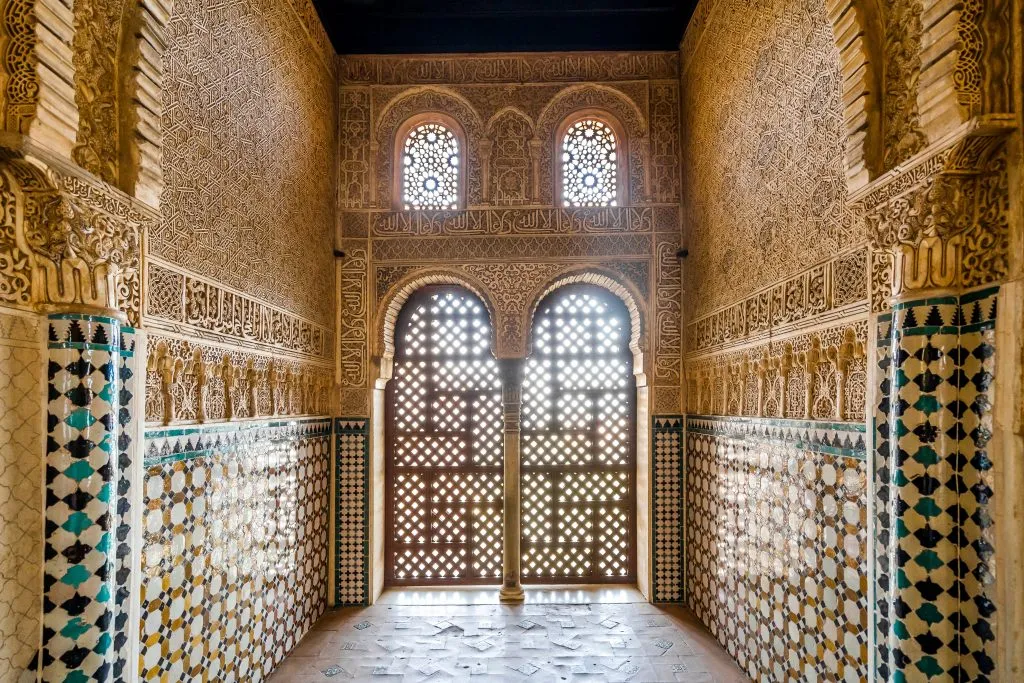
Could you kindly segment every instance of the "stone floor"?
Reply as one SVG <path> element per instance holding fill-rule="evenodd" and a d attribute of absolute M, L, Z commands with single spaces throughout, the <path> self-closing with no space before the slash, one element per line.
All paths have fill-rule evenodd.
<path fill-rule="evenodd" d="M 349 680 L 366 681 L 467 681 L 473 683 L 496 681 L 633 681 L 645 683 L 668 681 L 735 683 L 749 680 L 689 612 L 679 607 L 663 608 L 647 604 L 635 589 L 585 589 L 528 589 L 526 604 L 514 606 L 497 604 L 495 590 L 407 590 L 386 592 L 373 607 L 334 610 L 326 614 L 270 679 L 270 683 L 306 683 Z"/>

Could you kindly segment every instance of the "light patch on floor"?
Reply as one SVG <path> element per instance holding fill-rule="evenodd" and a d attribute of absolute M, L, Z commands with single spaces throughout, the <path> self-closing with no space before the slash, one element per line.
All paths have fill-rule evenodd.
<path fill-rule="evenodd" d="M 527 603 L 515 606 L 498 604 L 496 589 L 441 589 L 388 591 L 373 607 L 339 609 L 327 613 L 271 678 L 271 683 L 323 683 L 337 681 L 469 681 L 479 683 L 494 681 L 603 681 L 737 683 L 749 680 L 687 610 L 677 607 L 666 608 L 648 604 L 634 588 L 593 589 L 570 587 L 552 589 L 527 589 Z"/>

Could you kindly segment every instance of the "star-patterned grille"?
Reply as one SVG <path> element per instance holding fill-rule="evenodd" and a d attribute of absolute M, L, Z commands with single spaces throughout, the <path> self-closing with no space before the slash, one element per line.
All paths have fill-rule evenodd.
<path fill-rule="evenodd" d="M 456 583 L 497 583 L 500 579 L 502 563 L 503 451 L 501 387 L 497 363 L 490 351 L 491 330 L 487 310 L 470 292 L 452 287 L 431 287 L 418 291 L 405 305 L 397 321 L 395 369 L 388 396 L 387 473 L 388 499 L 387 576 L 390 584 Z"/>
<path fill-rule="evenodd" d="M 632 354 L 629 348 L 630 316 L 621 301 L 598 287 L 575 285 L 558 290 L 543 301 L 535 317 L 533 336 L 534 354 L 527 362 L 523 392 L 522 469 L 522 573 L 524 582 L 593 582 L 634 580 L 635 574 L 635 390 Z"/>

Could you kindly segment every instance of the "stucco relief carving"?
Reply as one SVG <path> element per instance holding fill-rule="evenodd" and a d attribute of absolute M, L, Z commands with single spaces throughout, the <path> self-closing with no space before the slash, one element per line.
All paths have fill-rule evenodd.
<path fill-rule="evenodd" d="M 767 284 L 782 282 L 813 265 L 862 244 L 865 239 L 849 205 L 846 159 L 847 134 L 839 53 L 825 4 L 783 0 L 758 3 L 756 9 L 741 0 L 717 0 L 699 40 L 686 36 L 682 85 L 682 148 L 686 150 L 682 175 L 685 225 L 695 226 L 687 236 L 687 290 L 694 307 L 691 314 L 698 319 L 750 297 Z M 723 91 L 731 93 L 728 105 L 720 98 Z"/>
<path fill-rule="evenodd" d="M 678 54 L 671 52 L 646 53 L 569 53 L 477 55 L 399 56 L 358 55 L 342 57 L 340 61 L 340 79 L 343 84 L 388 85 L 414 85 L 436 83 L 496 83 L 610 81 L 621 81 L 655 79 L 674 79 L 678 77 Z"/>
<path fill-rule="evenodd" d="M 885 168 L 890 169 L 913 156 L 924 148 L 928 142 L 921 126 L 918 98 L 922 66 L 922 17 L 923 7 L 920 0 L 894 0 L 887 8 L 885 15 L 885 107 Z"/>
<path fill-rule="evenodd" d="M 367 241 L 350 239 L 341 241 L 341 248 L 346 252 L 340 267 L 340 281 L 339 306 L 340 310 L 339 351 L 340 385 L 344 388 L 369 386 L 369 334 L 368 330 L 370 309 L 369 292 L 369 245 Z"/>
<path fill-rule="evenodd" d="M 140 318 L 141 290 L 141 243 L 143 227 L 148 218 L 138 213 L 128 198 L 103 185 L 6 155 L 0 162 L 0 192 L 3 210 L 0 262 L 4 275 L 0 290 L 2 298 L 9 303 L 63 306 L 73 304 L 110 312 L 124 312 L 131 324 L 138 325 Z"/>
<path fill-rule="evenodd" d="M 118 0 L 78 0 L 74 5 L 75 31 L 74 37 L 75 99 L 79 113 L 79 125 L 72 157 L 76 163 L 106 182 L 116 185 L 119 179 L 120 152 L 118 131 L 123 113 L 120 111 L 122 86 L 118 76 L 118 62 L 120 54 L 123 11 L 135 9 L 136 5 Z"/>
<path fill-rule="evenodd" d="M 330 414 L 333 377 L 329 366 L 300 363 L 270 356 L 237 350 L 229 350 L 183 339 L 154 335 L 149 339 L 146 372 L 146 422 L 160 424 L 219 421 L 237 419 L 307 415 Z"/>
<path fill-rule="evenodd" d="M 730 306 L 689 323 L 687 352 L 692 353 L 749 342 L 781 328 L 792 329 L 815 324 L 824 314 L 853 305 L 865 305 L 869 295 L 867 275 L 868 250 L 864 247 L 845 253 L 768 287 Z"/>
<path fill-rule="evenodd" d="M 588 209 L 541 209 L 521 208 L 493 209 L 473 209 L 466 211 L 409 212 L 399 211 L 344 212 L 341 220 L 347 236 L 389 237 L 402 235 L 415 236 L 462 236 L 469 235 L 492 236 L 594 234 L 667 232 L 677 230 L 679 215 L 677 207 L 609 207 Z"/>
<path fill-rule="evenodd" d="M 161 93 L 162 173 L 166 186 L 161 199 L 161 219 L 149 233 L 149 251 L 167 261 L 324 326 L 334 324 L 334 271 L 331 251 L 336 199 L 335 178 L 324 170 L 335 168 L 337 124 L 334 61 L 310 40 L 309 8 L 297 13 L 308 0 L 281 2 L 274 0 L 230 0 L 211 4 L 200 0 L 175 0 L 168 24 Z M 227 88 L 224 73 L 236 74 Z"/>
<path fill-rule="evenodd" d="M 686 363 L 687 410 L 692 414 L 859 421 L 864 419 L 867 373 L 865 349 L 868 331 L 867 321 L 859 321 L 749 347 L 743 350 L 688 359 Z"/>
<path fill-rule="evenodd" d="M 3 97 L 2 126 L 5 131 L 27 134 L 36 110 L 39 85 L 35 71 L 36 59 L 34 52 L 36 44 L 34 4 L 31 0 L 4 0 L 0 5 L 0 51 L 4 88 Z"/>
<path fill-rule="evenodd" d="M 538 189 L 536 184 L 539 173 L 539 140 L 535 144 L 533 123 L 525 114 L 513 108 L 506 108 L 494 116 L 488 123 L 485 144 L 483 151 L 485 203 L 503 206 L 529 204 L 536 198 Z"/>
<path fill-rule="evenodd" d="M 885 299 L 913 291 L 941 288 L 971 287 L 999 281 L 1009 270 L 1009 183 L 1004 152 L 1005 124 L 997 120 L 970 127 L 961 136 L 929 158 L 921 160 L 900 179 L 893 179 L 893 188 L 880 187 L 860 200 L 872 247 L 876 254 L 873 273 L 873 288 L 889 287 L 875 305 L 882 310 L 886 305 Z"/>
<path fill-rule="evenodd" d="M 326 361 L 331 356 L 333 344 L 332 330 L 245 295 L 226 289 L 217 283 L 155 260 L 150 260 L 147 266 L 148 295 L 146 305 L 147 327 L 185 334 L 195 338 L 243 345 Z"/>

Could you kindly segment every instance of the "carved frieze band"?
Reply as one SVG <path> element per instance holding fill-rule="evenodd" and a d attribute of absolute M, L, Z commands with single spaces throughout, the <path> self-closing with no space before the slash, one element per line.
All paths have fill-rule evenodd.
<path fill-rule="evenodd" d="M 821 316 L 835 310 L 853 307 L 868 300 L 868 252 L 865 246 L 837 257 L 760 291 L 735 304 L 692 322 L 687 325 L 687 353 L 691 354 L 754 341 L 773 332 L 818 323 Z"/>
<path fill-rule="evenodd" d="M 574 53 L 541 53 L 519 54 L 421 56 L 381 55 L 353 55 L 340 58 L 340 81 L 348 85 L 408 85 L 438 83 L 535 83 L 644 80 L 651 79 L 678 79 L 678 54 L 673 52 L 617 53 L 595 52 Z"/>
<path fill-rule="evenodd" d="M 523 235 L 512 238 L 451 237 L 442 239 L 432 238 L 380 238 L 373 241 L 373 255 L 376 262 L 399 261 L 419 262 L 428 254 L 436 261 L 443 260 L 458 262 L 473 260 L 544 259 L 620 257 L 649 257 L 652 252 L 652 236 L 645 234 L 626 234 L 622 235 L 536 236 Z"/>
<path fill-rule="evenodd" d="M 639 233 L 662 231 L 670 232 L 679 230 L 679 211 L 677 206 L 658 207 L 623 207 L 588 209 L 544 209 L 516 208 L 437 212 L 376 211 L 368 212 L 344 212 L 341 219 L 343 234 L 347 237 L 388 237 L 400 235 L 423 236 L 483 235 L 490 236 L 513 235 Z"/>
<path fill-rule="evenodd" d="M 717 415 L 858 421 L 864 419 L 867 376 L 865 347 L 868 333 L 867 321 L 862 320 L 749 347 L 743 350 L 692 358 L 686 361 L 686 400 L 689 414 Z"/>
<path fill-rule="evenodd" d="M 147 345 L 148 352 L 146 382 L 146 422 L 166 424 L 186 422 L 203 422 L 278 416 L 323 415 L 331 412 L 332 369 L 328 365 L 298 362 L 268 355 L 218 347 L 204 343 L 152 334 Z"/>
<path fill-rule="evenodd" d="M 327 328 L 193 274 L 152 257 L 148 263 L 146 315 L 148 328 L 164 329 L 221 342 L 257 347 L 267 351 L 283 350 L 298 355 L 323 360 L 330 359 L 333 340 L 333 333 Z"/>

